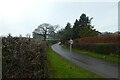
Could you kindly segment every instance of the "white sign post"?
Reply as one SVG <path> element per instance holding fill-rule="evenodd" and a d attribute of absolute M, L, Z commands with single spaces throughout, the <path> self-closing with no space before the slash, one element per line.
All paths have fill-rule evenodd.
<path fill-rule="evenodd" d="M 73 40 L 71 39 L 69 40 L 70 46 L 70 53 L 71 55 L 72 48 Z"/>
<path fill-rule="evenodd" d="M 72 59 L 72 52 L 71 54 L 72 48 L 73 40 L 71 39 L 69 41 L 70 45 L 70 49 L 71 61 Z M 70 65 L 70 70 L 72 68 Z M 71 63 L 71 65 L 72 65 L 72 64 Z"/>

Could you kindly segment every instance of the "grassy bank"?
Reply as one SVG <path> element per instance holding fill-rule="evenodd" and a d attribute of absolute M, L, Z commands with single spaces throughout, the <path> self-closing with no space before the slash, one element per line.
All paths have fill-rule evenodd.
<path fill-rule="evenodd" d="M 64 59 L 53 51 L 51 48 L 49 48 L 48 53 L 48 58 L 50 65 L 50 73 L 49 78 L 97 78 L 101 77 L 99 76 L 94 73 L 88 71 L 84 69 L 72 64 L 66 60 Z"/>
<path fill-rule="evenodd" d="M 104 60 L 110 62 L 117 64 L 119 63 L 120 65 L 120 60 L 117 59 L 120 59 L 120 57 L 115 55 L 107 55 L 93 52 L 82 50 L 77 49 L 73 48 L 72 51 L 77 53 L 90 56 L 96 58 Z M 62 48 L 69 50 L 69 48 L 65 46 Z"/>

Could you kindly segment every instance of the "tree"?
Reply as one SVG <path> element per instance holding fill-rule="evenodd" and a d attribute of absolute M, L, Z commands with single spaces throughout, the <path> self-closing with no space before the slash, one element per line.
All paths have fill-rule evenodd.
<path fill-rule="evenodd" d="M 97 29 L 94 29 L 94 27 L 90 25 L 88 26 L 83 28 L 83 29 L 80 33 L 80 37 L 87 37 L 92 36 L 96 36 L 101 33 L 95 30 Z"/>
<path fill-rule="evenodd" d="M 83 13 L 80 17 L 79 22 L 76 18 L 76 20 L 73 26 L 73 37 L 74 39 L 82 37 L 93 36 L 99 35 L 98 34 L 99 32 L 94 29 L 92 28 L 94 28 L 91 24 L 91 19 L 92 21 L 93 17 L 89 18 L 90 17 L 86 16 L 87 15 Z"/>
<path fill-rule="evenodd" d="M 75 23 L 74 23 L 72 31 L 72 35 L 73 39 L 78 38 L 80 30 L 80 25 L 78 20 L 76 19 Z"/>
<path fill-rule="evenodd" d="M 48 36 L 53 35 L 51 34 L 55 35 L 55 32 L 58 27 L 58 25 L 53 26 L 53 25 L 46 23 L 42 23 L 44 24 L 39 25 L 37 29 L 35 29 L 33 33 L 33 36 L 34 38 L 34 34 L 38 34 L 38 36 L 42 36 L 44 40 L 46 40 Z"/>
<path fill-rule="evenodd" d="M 59 32 L 58 30 L 56 34 L 57 38 L 57 39 L 61 40 L 62 43 L 63 41 L 63 39 L 64 35 L 63 37 L 64 31 L 64 29 L 60 29 Z"/>
<path fill-rule="evenodd" d="M 72 31 L 71 24 L 68 22 L 65 27 L 66 28 L 59 31 L 59 35 L 61 35 L 60 38 L 62 41 L 63 42 L 70 39 L 71 37 L 72 39 Z"/>
<path fill-rule="evenodd" d="M 29 38 L 32 36 L 28 33 L 27 35 L 26 33 L 26 37 Z"/>
<path fill-rule="evenodd" d="M 64 39 L 66 40 L 70 40 L 68 39 L 72 38 L 72 31 L 71 24 L 68 22 L 66 25 L 64 32 Z"/>
<path fill-rule="evenodd" d="M 53 25 L 55 26 L 51 26 L 48 31 L 50 36 L 53 37 L 54 41 L 56 37 L 56 31 L 59 27 L 59 25 Z"/>
<path fill-rule="evenodd" d="M 92 22 L 93 17 L 89 18 L 90 17 L 86 16 L 87 15 L 83 13 L 80 17 L 80 19 L 76 19 L 74 23 L 73 28 L 70 27 L 72 27 L 70 23 L 68 22 L 64 29 L 63 29 L 59 31 L 58 32 L 57 34 L 62 41 L 65 42 L 65 41 L 71 39 L 69 38 L 75 39 L 83 37 L 94 36 L 96 36 L 101 33 L 95 30 L 97 29 L 94 29 L 94 26 L 91 25 L 91 20 Z"/>
<path fill-rule="evenodd" d="M 10 38 L 12 38 L 11 33 L 9 33 L 7 37 Z"/>

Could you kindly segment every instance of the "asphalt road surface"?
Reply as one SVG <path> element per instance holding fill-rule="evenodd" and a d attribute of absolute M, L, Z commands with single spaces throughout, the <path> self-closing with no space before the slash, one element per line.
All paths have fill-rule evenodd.
<path fill-rule="evenodd" d="M 64 58 L 79 66 L 84 68 L 101 76 L 104 78 L 118 78 L 118 64 L 113 64 L 109 62 L 108 62 L 98 59 L 88 56 L 80 54 L 78 54 L 73 52 L 72 51 L 70 55 L 70 51 L 63 49 L 58 43 L 56 44 L 55 44 L 51 46 L 54 51 Z"/>

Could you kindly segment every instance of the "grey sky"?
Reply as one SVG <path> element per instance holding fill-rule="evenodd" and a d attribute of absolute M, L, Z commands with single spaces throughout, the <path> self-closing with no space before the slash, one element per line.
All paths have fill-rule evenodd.
<path fill-rule="evenodd" d="M 49 1 L 49 2 L 45 0 L 18 0 L 20 1 L 15 0 L 3 0 L 2 3 L 0 1 L 0 7 L 3 7 L 1 8 L 0 9 L 0 35 L 6 35 L 9 33 L 10 33 L 14 36 L 19 36 L 19 34 L 22 34 L 24 36 L 28 33 L 30 33 L 31 34 L 34 29 L 38 27 L 38 25 L 42 24 L 43 23 L 49 23 L 53 25 L 59 24 L 61 27 L 65 27 L 66 23 L 69 22 L 73 25 L 73 24 L 75 21 L 75 19 L 79 19 L 80 15 L 83 13 L 90 17 L 93 17 L 92 24 L 93 25 L 96 27 L 94 28 L 102 32 L 108 31 L 110 32 L 114 32 L 118 30 L 118 2 L 81 2 L 77 0 L 79 2 L 74 2 L 74 0 L 69 1 L 71 2 L 65 1 Z M 5 2 L 7 1 L 7 3 Z"/>
<path fill-rule="evenodd" d="M 120 2 L 119 0 L 118 7 L 118 15 L 119 13 L 118 18 L 118 29 L 120 32 Z"/>

